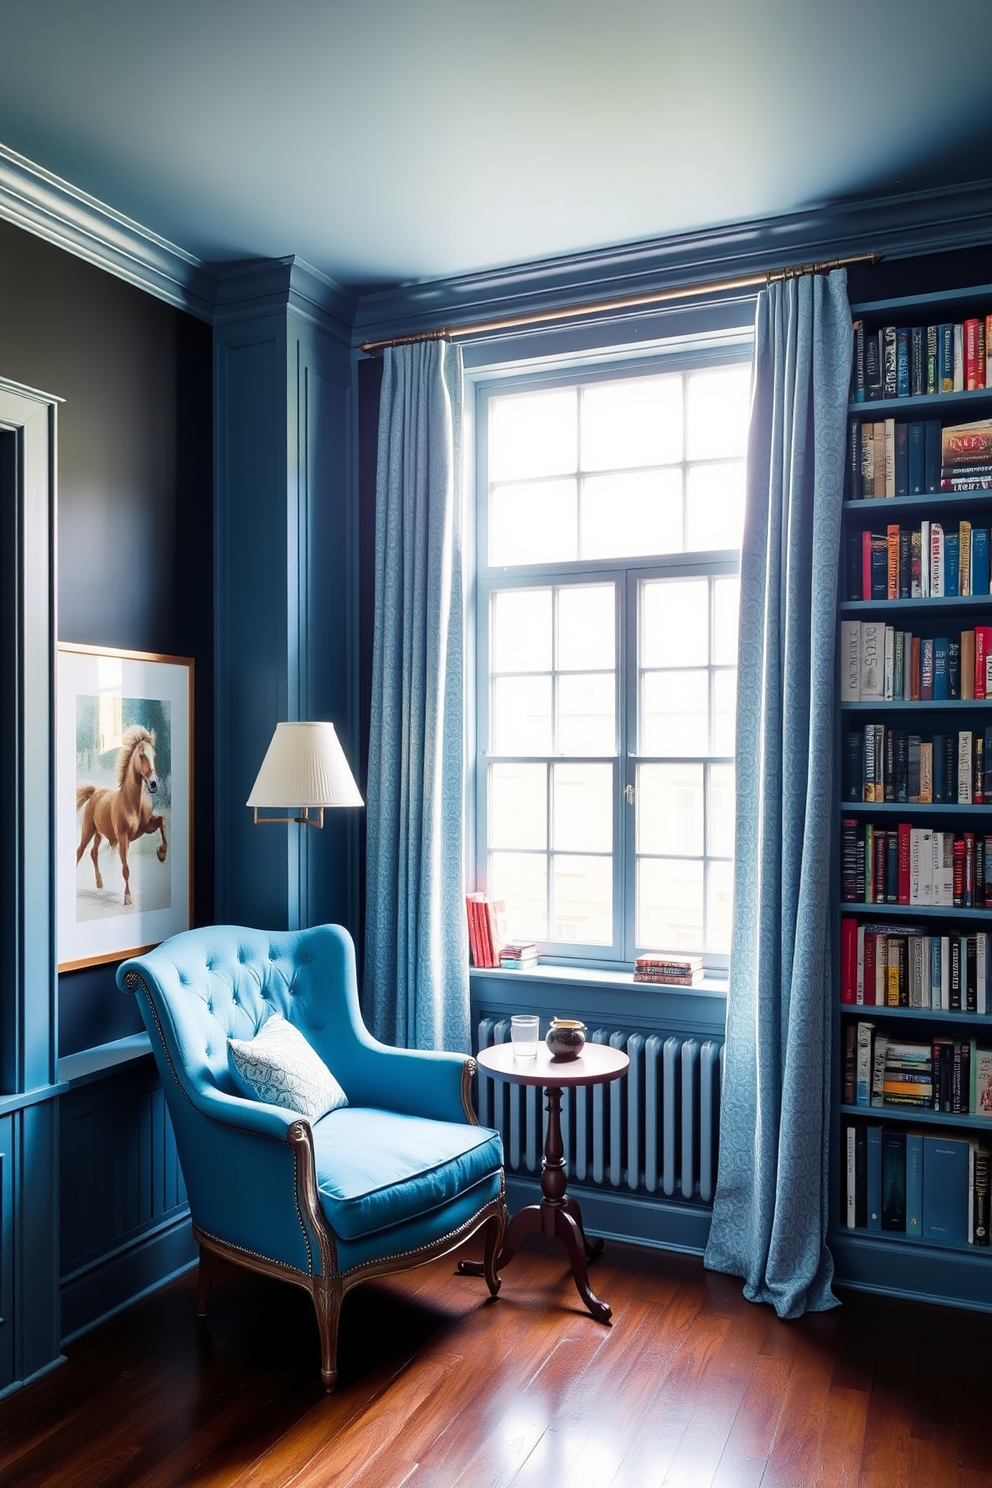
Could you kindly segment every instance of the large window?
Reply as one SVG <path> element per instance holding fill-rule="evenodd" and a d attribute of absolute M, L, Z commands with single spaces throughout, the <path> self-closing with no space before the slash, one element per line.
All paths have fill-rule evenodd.
<path fill-rule="evenodd" d="M 479 646 L 477 814 L 480 883 L 505 904 L 510 937 L 537 941 L 547 956 L 623 964 L 650 948 L 702 952 L 710 966 L 725 965 L 729 949 L 734 828 L 734 727 L 739 550 L 744 498 L 744 457 L 750 382 L 749 363 L 709 364 L 613 375 L 600 370 L 567 382 L 522 380 L 483 387 L 479 404 Z"/>

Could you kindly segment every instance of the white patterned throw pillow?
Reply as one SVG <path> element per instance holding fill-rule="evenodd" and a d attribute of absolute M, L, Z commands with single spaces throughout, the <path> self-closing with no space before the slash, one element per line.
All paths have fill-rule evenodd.
<path fill-rule="evenodd" d="M 312 1121 L 348 1103 L 347 1096 L 334 1076 L 299 1030 L 276 1013 L 272 1013 L 252 1040 L 228 1039 L 229 1064 L 236 1082 L 252 1098 L 298 1112 Z"/>

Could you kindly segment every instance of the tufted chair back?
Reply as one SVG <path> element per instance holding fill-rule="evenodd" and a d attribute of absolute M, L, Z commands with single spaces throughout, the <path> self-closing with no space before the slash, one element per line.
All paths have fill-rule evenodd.
<path fill-rule="evenodd" d="M 227 1038 L 251 1039 L 274 1010 L 299 1029 L 348 1089 L 360 1098 L 362 1058 L 376 1046 L 362 1024 L 359 1010 L 353 943 L 343 927 L 327 925 L 308 930 L 269 933 L 237 926 L 210 926 L 176 935 L 141 959 L 156 975 L 145 984 L 178 1080 L 193 1101 L 206 1088 L 236 1094 L 228 1066 Z"/>

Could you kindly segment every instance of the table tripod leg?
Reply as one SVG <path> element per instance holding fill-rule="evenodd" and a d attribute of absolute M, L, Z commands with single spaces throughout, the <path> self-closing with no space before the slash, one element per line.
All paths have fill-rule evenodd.
<path fill-rule="evenodd" d="M 494 1261 L 495 1271 L 501 1271 L 516 1254 L 521 1242 L 528 1234 L 541 1232 L 543 1227 L 542 1220 L 542 1209 L 540 1205 L 530 1205 L 521 1210 L 512 1218 L 504 1236 L 502 1245 Z M 457 1264 L 457 1273 L 461 1275 L 480 1276 L 488 1276 L 485 1261 L 462 1259 Z"/>
<path fill-rule="evenodd" d="M 606 1243 L 600 1236 L 590 1240 L 585 1233 L 579 1206 L 575 1199 L 566 1196 L 564 1203 L 565 1210 L 570 1215 L 577 1225 L 585 1252 L 587 1264 L 591 1264 L 602 1254 Z"/>
<path fill-rule="evenodd" d="M 609 1305 L 602 1302 L 593 1294 L 589 1285 L 586 1255 L 587 1246 L 581 1225 L 566 1208 L 560 1208 L 556 1215 L 556 1233 L 563 1242 L 568 1252 L 574 1281 L 580 1296 L 594 1319 L 608 1325 L 612 1316 L 612 1310 Z"/>

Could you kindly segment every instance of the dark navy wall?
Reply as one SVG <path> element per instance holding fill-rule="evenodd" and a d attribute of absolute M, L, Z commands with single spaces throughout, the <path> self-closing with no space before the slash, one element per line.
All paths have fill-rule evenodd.
<path fill-rule="evenodd" d="M 196 920 L 213 918 L 212 611 L 211 334 L 208 326 L 29 234 L 0 221 L 0 375 L 60 397 L 58 448 L 58 639 L 195 657 L 196 664 L 194 886 Z M 134 1003 L 115 990 L 112 965 L 66 974 L 60 978 L 60 1056 L 140 1030 Z"/>

